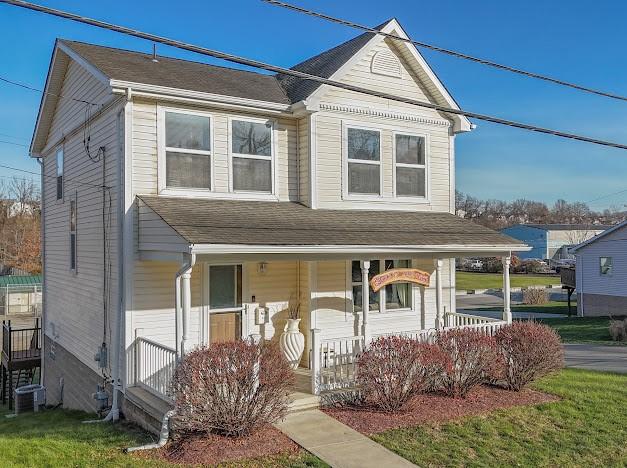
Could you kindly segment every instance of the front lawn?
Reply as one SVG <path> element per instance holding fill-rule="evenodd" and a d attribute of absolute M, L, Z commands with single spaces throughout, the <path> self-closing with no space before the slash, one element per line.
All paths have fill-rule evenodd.
<path fill-rule="evenodd" d="M 627 345 L 627 342 L 617 342 L 612 340 L 609 331 L 609 318 L 601 317 L 573 317 L 569 318 L 550 318 L 538 319 L 543 323 L 550 326 L 555 329 L 560 336 L 563 342 L 570 343 L 587 343 L 609 345 Z"/>
<path fill-rule="evenodd" d="M 126 467 L 154 467 L 177 466 L 156 458 L 155 452 L 141 452 L 131 455 L 123 454 L 122 449 L 131 446 L 139 445 L 156 440 L 153 436 L 149 435 L 129 424 L 123 423 L 112 424 L 108 423 L 86 424 L 81 422 L 94 416 L 82 412 L 65 410 L 47 410 L 37 414 L 31 413 L 12 418 L 5 418 L 6 410 L 0 410 L 0 466 L 23 467 L 43 466 L 52 468 L 57 467 L 91 467 L 95 466 Z M 315 457 L 302 451 L 295 455 L 276 456 L 242 461 L 225 465 L 236 467 L 291 467 L 298 468 L 327 466 Z"/>
<path fill-rule="evenodd" d="M 429 467 L 452 466 L 626 466 L 627 460 L 627 375 L 623 375 L 571 369 L 565 369 L 556 375 L 545 378 L 533 385 L 535 389 L 558 395 L 563 399 L 559 402 L 502 410 L 483 416 L 475 416 L 443 424 L 425 424 L 410 428 L 391 430 L 372 436 L 374 440 L 419 466 Z"/>
<path fill-rule="evenodd" d="M 461 290 L 488 289 L 497 289 L 503 287 L 503 278 L 502 274 L 464 272 L 458 271 L 456 274 L 456 289 Z M 516 274 L 510 274 L 510 283 L 511 287 L 546 286 L 553 284 L 560 284 L 561 280 L 559 276 L 549 275 L 538 275 Z"/>

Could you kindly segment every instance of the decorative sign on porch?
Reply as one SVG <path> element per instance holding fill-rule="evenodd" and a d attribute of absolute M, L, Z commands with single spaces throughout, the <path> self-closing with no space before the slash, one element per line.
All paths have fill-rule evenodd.
<path fill-rule="evenodd" d="M 406 268 L 397 268 L 395 269 L 391 269 L 377 275 L 372 278 L 369 283 L 374 292 L 378 292 L 382 288 L 389 284 L 398 283 L 404 283 L 409 282 L 428 287 L 430 283 L 430 274 L 421 270 Z"/>

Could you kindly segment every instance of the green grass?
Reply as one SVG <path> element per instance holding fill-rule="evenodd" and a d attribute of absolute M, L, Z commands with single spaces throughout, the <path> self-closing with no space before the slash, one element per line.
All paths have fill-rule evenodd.
<path fill-rule="evenodd" d="M 0 467 L 26 467 L 43 466 L 52 468 L 60 467 L 156 467 L 177 466 L 161 460 L 151 459 L 148 452 L 132 455 L 123 454 L 122 449 L 131 446 L 140 445 L 155 439 L 130 424 L 116 423 L 85 424 L 81 422 L 94 416 L 82 412 L 63 410 L 47 410 L 37 414 L 31 413 L 12 418 L 5 417 L 8 411 L 0 409 Z M 288 467 L 297 468 L 327 466 L 314 456 L 304 452 L 294 456 L 278 456 L 240 461 L 226 466 L 251 467 Z"/>
<path fill-rule="evenodd" d="M 612 340 L 608 330 L 609 324 L 609 318 L 601 317 L 573 317 L 569 318 L 545 318 L 538 320 L 555 329 L 564 343 L 585 343 L 609 345 L 626 345 L 627 343 L 623 342 L 617 342 Z"/>
<path fill-rule="evenodd" d="M 456 287 L 458 290 L 489 289 L 502 288 L 503 284 L 503 276 L 500 274 L 461 272 L 456 272 Z M 538 275 L 512 274 L 510 278 L 511 287 L 545 286 L 551 284 L 559 284 L 561 281 L 559 276 L 547 275 Z"/>
<path fill-rule="evenodd" d="M 458 421 L 439 425 L 435 424 L 392 430 L 373 436 L 374 440 L 419 466 L 426 467 L 450 466 L 454 467 L 537 466 L 548 467 L 623 467 L 627 465 L 627 375 L 622 375 L 570 369 L 566 369 L 556 375 L 543 379 L 534 385 L 536 389 L 555 394 L 562 398 L 560 402 L 501 410 L 485 416 L 468 417 Z"/>
<path fill-rule="evenodd" d="M 515 305 L 511 306 L 511 311 L 542 313 L 561 314 L 568 315 L 568 307 L 567 302 L 559 301 L 550 301 L 542 305 Z M 472 310 L 491 311 L 502 311 L 502 308 L 490 307 L 485 307 L 483 308 L 476 308 Z M 572 301 L 571 306 L 573 315 L 577 314 L 577 306 L 575 301 Z"/>

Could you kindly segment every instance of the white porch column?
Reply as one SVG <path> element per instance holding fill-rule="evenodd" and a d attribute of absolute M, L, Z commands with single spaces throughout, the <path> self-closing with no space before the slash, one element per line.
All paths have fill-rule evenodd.
<path fill-rule="evenodd" d="M 320 354 L 320 336 L 321 330 L 315 328 L 311 330 L 311 390 L 312 394 L 317 395 L 320 393 L 320 375 L 321 369 Z"/>
<path fill-rule="evenodd" d="M 182 307 L 182 327 L 181 350 L 183 356 L 189 349 L 188 343 L 189 339 L 189 329 L 191 317 L 191 268 L 181 275 L 181 285 Z"/>
<path fill-rule="evenodd" d="M 512 323 L 511 303 L 510 280 L 510 274 L 511 256 L 505 256 L 502 258 L 503 268 L 503 293 L 504 305 L 503 314 L 502 318 L 508 323 Z"/>
<path fill-rule="evenodd" d="M 444 328 L 443 301 L 442 281 L 442 277 L 443 259 L 436 259 L 435 263 L 436 271 L 436 328 L 440 330 Z"/>
<path fill-rule="evenodd" d="M 362 335 L 364 338 L 364 342 L 367 346 L 370 340 L 370 332 L 368 320 L 369 310 L 369 275 L 370 261 L 361 261 L 362 283 Z"/>

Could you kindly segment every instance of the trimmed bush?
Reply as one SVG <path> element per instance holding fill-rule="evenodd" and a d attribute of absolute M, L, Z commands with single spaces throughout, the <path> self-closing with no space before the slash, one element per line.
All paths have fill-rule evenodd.
<path fill-rule="evenodd" d="M 499 358 L 500 368 L 494 375 L 494 380 L 503 383 L 505 387 L 511 390 L 519 391 L 531 382 L 545 375 L 563 368 L 563 348 L 558 334 L 548 326 L 531 321 L 517 321 L 499 329 L 495 335 L 495 340 Z"/>
<path fill-rule="evenodd" d="M 610 320 L 609 327 L 609 331 L 610 335 L 614 341 L 623 341 L 627 340 L 627 319 L 622 320 Z"/>
<path fill-rule="evenodd" d="M 390 412 L 398 411 L 415 395 L 431 388 L 435 378 L 440 372 L 443 365 L 443 357 L 438 347 L 424 343 L 420 343 L 413 339 L 399 336 L 389 336 L 376 339 L 357 357 L 357 371 L 356 380 L 361 392 L 362 399 L 365 404 L 373 406 L 383 411 Z"/>
<path fill-rule="evenodd" d="M 469 391 L 486 380 L 496 359 L 494 343 L 493 338 L 473 329 L 464 328 L 441 331 L 436 335 L 435 344 L 444 355 L 444 364 L 439 381 L 439 389 L 449 396 L 458 397 L 465 397 Z"/>
<path fill-rule="evenodd" d="M 176 369 L 171 388 L 171 394 L 175 400 L 176 415 L 174 419 L 177 430 L 206 433 L 211 432 L 232 436 L 241 436 L 252 432 L 262 426 L 275 422 L 286 414 L 289 402 L 289 390 L 294 381 L 294 377 L 288 363 L 276 344 L 265 343 L 259 344 L 241 340 L 232 342 L 211 344 L 207 347 L 197 349 L 186 355 Z"/>
<path fill-rule="evenodd" d="M 549 299 L 547 289 L 540 287 L 529 287 L 523 290 L 523 303 L 530 305 L 542 305 L 547 303 Z"/>

